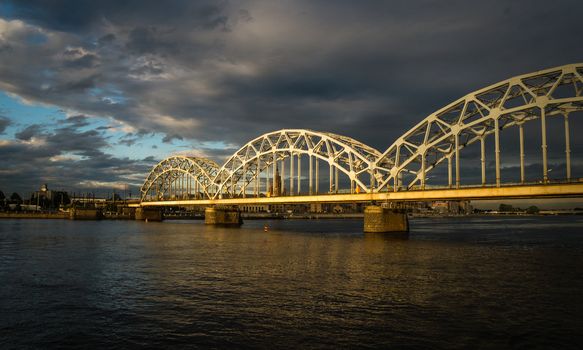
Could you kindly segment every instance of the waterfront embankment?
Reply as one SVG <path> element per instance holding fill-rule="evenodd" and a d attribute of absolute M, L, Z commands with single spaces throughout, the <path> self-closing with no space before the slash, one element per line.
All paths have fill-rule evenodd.
<path fill-rule="evenodd" d="M 7 219 L 69 219 L 70 215 L 68 212 L 0 212 L 0 219 L 4 218 Z"/>

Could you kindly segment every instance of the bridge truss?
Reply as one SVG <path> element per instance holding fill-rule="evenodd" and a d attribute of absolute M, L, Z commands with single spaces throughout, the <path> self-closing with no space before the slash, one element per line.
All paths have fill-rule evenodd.
<path fill-rule="evenodd" d="M 265 188 L 265 192 L 273 194 L 274 188 L 279 187 L 281 194 L 285 189 L 285 176 L 286 162 L 289 162 L 289 194 L 301 194 L 302 176 L 306 176 L 308 181 L 308 194 L 315 194 L 320 193 L 320 182 L 321 162 L 326 165 L 324 170 L 328 170 L 328 193 L 335 193 L 339 191 L 339 172 L 347 176 L 350 184 L 350 190 L 352 194 L 359 189 L 369 191 L 374 188 L 373 167 L 381 152 L 351 138 L 334 134 L 298 129 L 286 129 L 262 135 L 245 145 L 226 161 L 219 171 L 216 182 L 219 186 L 219 194 L 223 197 L 246 197 L 251 186 L 254 196 L 259 196 L 261 191 L 261 177 L 263 173 Z M 302 163 L 307 162 L 308 170 L 307 174 L 302 174 Z M 284 176 L 276 179 L 278 171 Z M 275 186 L 276 181 L 281 181 L 280 186 Z"/>
<path fill-rule="evenodd" d="M 155 200 L 200 199 L 211 197 L 211 193 L 216 193 L 216 184 L 213 182 L 219 170 L 219 166 L 216 162 L 203 158 L 179 156 L 173 156 L 163 160 L 154 167 L 146 179 L 141 189 L 141 201 Z"/>
<path fill-rule="evenodd" d="M 500 133 L 511 128 L 518 129 L 520 183 L 525 184 L 525 171 L 524 124 L 536 121 L 540 122 L 540 159 L 542 163 L 541 183 L 546 184 L 549 180 L 547 129 L 548 118 L 562 117 L 564 125 L 564 135 L 566 182 L 572 181 L 569 114 L 583 110 L 583 64 L 572 64 L 511 78 L 466 95 L 430 115 L 396 140 L 384 153 L 351 138 L 331 133 L 300 129 L 285 129 L 264 134 L 244 145 L 221 166 L 206 158 L 172 156 L 162 161 L 153 168 L 141 189 L 143 201 L 206 200 L 292 196 L 312 196 L 326 194 L 369 194 L 413 190 L 425 190 L 429 173 L 442 165 L 447 168 L 447 188 L 459 189 L 461 185 L 461 153 L 470 146 L 480 143 L 481 183 L 474 186 L 502 186 Z M 494 160 L 495 182 L 486 184 L 486 141 L 494 142 Z"/>
<path fill-rule="evenodd" d="M 515 77 L 471 93 L 463 97 L 430 115 L 395 141 L 376 162 L 375 169 L 383 180 L 379 184 L 377 191 L 409 189 L 416 187 L 424 190 L 428 173 L 443 162 L 447 162 L 449 187 L 453 187 L 453 162 L 455 162 L 455 187 L 460 188 L 460 150 L 480 141 L 481 184 L 486 186 L 486 157 L 485 144 L 488 137 L 494 136 L 495 153 L 495 185 L 499 187 L 501 183 L 500 140 L 500 131 L 517 126 L 520 152 L 520 182 L 525 183 L 524 123 L 539 120 L 541 124 L 541 137 L 540 141 L 542 168 L 542 180 L 545 184 L 548 180 L 547 135 L 547 117 L 564 117 L 564 127 L 566 174 L 567 181 L 571 180 L 569 113 L 583 110 L 583 64 L 573 64 Z"/>

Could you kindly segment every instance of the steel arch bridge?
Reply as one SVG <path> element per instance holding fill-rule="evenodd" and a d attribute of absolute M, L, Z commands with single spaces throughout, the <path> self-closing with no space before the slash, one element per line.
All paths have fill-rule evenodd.
<path fill-rule="evenodd" d="M 179 156 L 173 156 L 163 160 L 155 166 L 149 174 L 141 188 L 141 200 L 161 200 L 168 199 L 172 200 L 181 199 L 194 199 L 209 198 L 215 187 L 214 180 L 216 177 L 219 167 L 217 163 L 211 160 L 203 158 Z"/>
<path fill-rule="evenodd" d="M 157 205 L 270 202 L 281 203 L 387 200 L 409 200 L 466 198 L 527 197 L 560 195 L 583 195 L 583 183 L 572 180 L 569 117 L 570 113 L 583 111 L 583 63 L 558 67 L 514 77 L 471 93 L 434 112 L 400 137 L 383 153 L 352 138 L 325 132 L 301 129 L 285 129 L 264 134 L 250 141 L 236 152 L 221 166 L 208 159 L 192 157 L 168 157 L 153 168 L 141 189 L 142 205 Z M 549 182 L 547 127 L 548 118 L 559 117 L 563 118 L 566 176 L 562 181 L 570 186 L 560 188 Z M 500 133 L 513 127 L 517 128 L 520 165 L 520 182 L 516 184 L 503 183 L 501 178 Z M 525 181 L 524 124 L 535 121 L 540 121 L 540 158 L 542 165 L 541 183 L 534 186 Z M 469 145 L 480 144 L 481 183 L 461 187 L 461 154 Z M 494 143 L 495 181 L 489 185 L 486 181 L 486 140 L 492 138 Z M 428 174 L 441 165 L 447 168 L 447 186 L 438 189 L 427 184 Z M 511 186 L 535 188 L 512 191 Z M 321 191 L 322 181 L 327 188 Z M 474 187 L 471 193 L 466 187 Z M 437 194 L 440 189 L 444 194 Z"/>
<path fill-rule="evenodd" d="M 289 192 L 294 194 L 294 184 L 296 184 L 297 194 L 301 194 L 302 172 L 302 157 L 306 157 L 308 162 L 308 194 L 319 193 L 319 187 L 320 161 L 327 164 L 329 172 L 329 192 L 339 192 L 339 171 L 348 176 L 352 193 L 357 187 L 369 192 L 374 186 L 373 170 L 374 164 L 380 155 L 379 151 L 351 138 L 334 134 L 300 129 L 285 129 L 262 135 L 246 144 L 227 160 L 220 170 L 216 181 L 219 185 L 219 194 L 232 196 L 246 196 L 247 188 L 252 185 L 255 195 L 259 195 L 260 187 L 260 175 L 262 171 L 266 173 L 266 192 L 270 191 L 270 180 L 275 184 L 278 166 L 285 173 L 285 160 L 289 160 Z M 294 159 L 297 166 L 297 172 L 294 178 Z"/>
<path fill-rule="evenodd" d="M 523 184 L 525 180 L 524 149 L 524 134 L 523 125 L 528 122 L 541 119 L 541 145 L 544 183 L 548 181 L 548 169 L 546 125 L 547 117 L 564 116 L 565 132 L 567 182 L 571 177 L 569 128 L 568 117 L 571 112 L 583 110 L 583 64 L 573 64 L 511 78 L 466 95 L 430 115 L 395 141 L 376 162 L 375 170 L 382 174 L 383 181 L 378 185 L 378 190 L 386 189 L 390 186 L 395 190 L 419 185 L 424 188 L 428 173 L 441 163 L 447 160 L 448 166 L 448 184 L 452 187 L 452 160 L 455 160 L 455 184 L 458 189 L 460 185 L 460 151 L 473 143 L 480 142 L 481 148 L 481 165 L 482 185 L 486 184 L 485 165 L 485 142 L 488 136 L 494 136 L 495 156 L 496 187 L 501 185 L 500 168 L 500 131 L 513 127 L 519 128 L 520 167 L 520 180 Z"/>

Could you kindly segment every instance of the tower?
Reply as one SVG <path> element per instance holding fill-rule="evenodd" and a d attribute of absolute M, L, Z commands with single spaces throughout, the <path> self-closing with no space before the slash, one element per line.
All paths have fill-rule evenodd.
<path fill-rule="evenodd" d="M 275 178 L 273 182 L 272 192 L 272 196 L 281 196 L 281 183 L 282 183 L 280 174 L 279 173 L 278 167 L 276 167 Z"/>

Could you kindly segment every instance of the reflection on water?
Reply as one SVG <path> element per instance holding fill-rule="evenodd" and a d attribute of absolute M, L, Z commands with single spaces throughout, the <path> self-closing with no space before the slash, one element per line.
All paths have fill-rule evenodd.
<path fill-rule="evenodd" d="M 575 217 L 551 217 L 545 218 L 441 218 L 412 220 L 410 235 L 361 234 L 362 222 L 357 220 L 271 221 L 248 221 L 239 229 L 208 227 L 197 221 L 170 221 L 162 223 L 124 222 L 92 222 L 25 220 L 2 221 L 0 227 L 0 348 L 97 345 L 106 348 L 136 346 L 297 348 L 302 347 L 419 347 L 446 348 L 489 347 L 532 347 L 575 348 L 581 345 L 581 302 L 583 254 L 583 219 Z"/>

